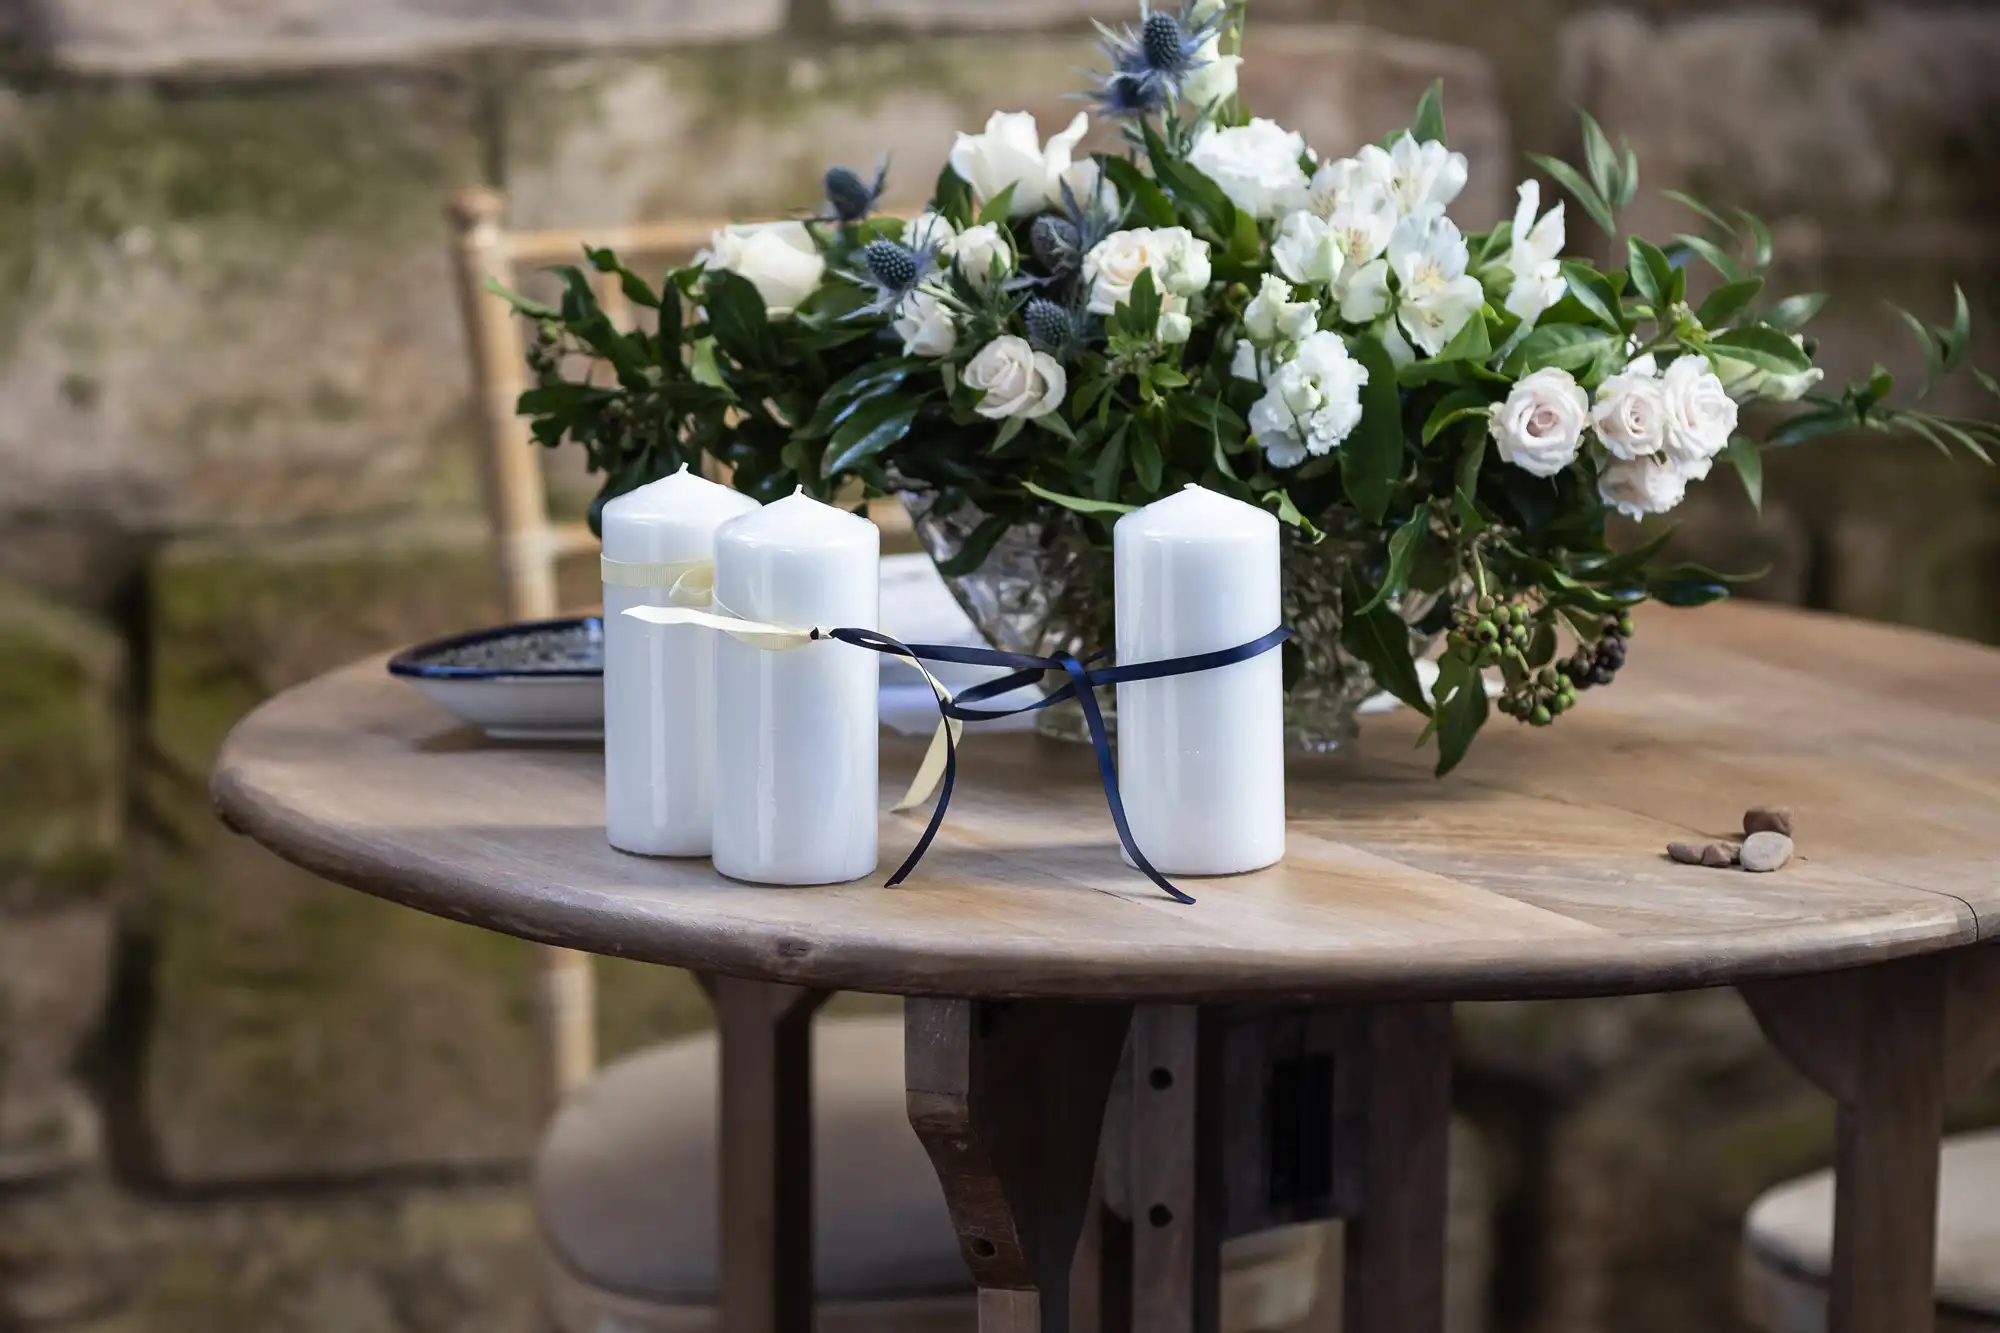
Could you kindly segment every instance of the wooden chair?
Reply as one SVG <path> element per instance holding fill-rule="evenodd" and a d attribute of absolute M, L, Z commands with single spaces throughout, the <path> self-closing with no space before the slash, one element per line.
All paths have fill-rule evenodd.
<path fill-rule="evenodd" d="M 1767 1333 L 1825 1333 L 1833 1238 L 1834 1177 L 1830 1169 L 1781 1185 L 1760 1197 L 1747 1216 L 1743 1256 L 1744 1295 L 1749 1315 Z M 1941 1158 L 1937 1240 L 1937 1333 L 1993 1333 L 2000 1328 L 2000 1130 L 1947 1139 Z"/>
<path fill-rule="evenodd" d="M 810 1021 L 821 997 L 756 983 L 703 978 L 718 1009 L 719 1030 L 637 1053 L 596 1073 L 593 984 L 589 955 L 543 947 L 540 957 L 540 1004 L 552 1123 L 537 1153 L 534 1191 L 551 1311 L 563 1333 L 691 1333 L 718 1328 L 721 1250 L 738 1234 L 769 1233 L 762 1203 L 797 1182 L 746 1180 L 771 1162 L 719 1160 L 717 1121 L 776 1105 L 770 1077 L 780 1049 L 810 1033 L 813 1124 L 797 1128 L 813 1164 L 816 1326 L 821 1333 L 970 1333 L 977 1326 L 971 1284 L 935 1173 L 907 1118 L 900 1017 Z M 527 379 L 517 320 L 486 288 L 489 277 L 514 288 L 519 268 L 577 261 L 586 240 L 626 256 L 683 262 L 708 241 L 718 222 L 686 222 L 573 231 L 508 232 L 500 194 L 475 187 L 451 201 L 452 249 L 475 389 L 482 480 L 495 566 L 509 619 L 541 619 L 557 614 L 555 570 L 560 557 L 598 549 L 586 526 L 551 523 L 538 450 L 514 407 Z M 1225 1333 L 1263 1333 L 1293 1326 L 1311 1305 L 1321 1238 L 1314 1230 L 1294 1229 L 1234 1241 L 1225 1259 Z M 597 274 L 599 301 L 615 324 L 632 314 L 616 281 Z M 736 1327 L 767 1326 L 771 1311 L 729 1312 Z"/>

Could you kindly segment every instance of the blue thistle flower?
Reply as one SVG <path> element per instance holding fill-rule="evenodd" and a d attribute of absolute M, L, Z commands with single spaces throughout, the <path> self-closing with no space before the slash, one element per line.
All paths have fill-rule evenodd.
<path fill-rule="evenodd" d="M 1105 76 L 1098 90 L 1091 95 L 1100 115 L 1111 118 L 1136 119 L 1163 110 L 1172 99 L 1172 90 L 1164 79 L 1149 72 L 1130 74 L 1121 71 Z"/>
<path fill-rule="evenodd" d="M 869 216 L 884 190 L 888 163 L 886 157 L 878 163 L 872 186 L 866 182 L 854 171 L 844 166 L 829 167 L 823 178 L 827 209 L 822 217 L 845 224 L 858 222 Z"/>
<path fill-rule="evenodd" d="M 869 275 L 878 287 L 900 293 L 906 292 L 915 285 L 919 271 L 918 254 L 909 248 L 887 238 L 879 238 L 869 242 L 862 250 L 864 264 Z"/>
<path fill-rule="evenodd" d="M 1081 259 L 1080 230 L 1074 222 L 1052 214 L 1044 214 L 1036 218 L 1030 229 L 1030 246 L 1037 259 L 1051 275 L 1062 275 L 1074 270 Z"/>
<path fill-rule="evenodd" d="M 1164 108 L 1179 95 L 1181 82 L 1207 62 L 1198 55 L 1203 44 L 1218 31 L 1223 20 L 1221 12 L 1196 23 L 1191 4 L 1179 15 L 1143 8 L 1140 26 L 1115 31 L 1099 23 L 1100 46 L 1113 65 L 1093 96 L 1102 114 L 1114 117 L 1141 117 Z"/>
<path fill-rule="evenodd" d="M 1025 304 L 1022 314 L 1029 341 L 1035 346 L 1046 351 L 1057 352 L 1067 346 L 1073 333 L 1073 322 L 1068 312 L 1055 302 L 1042 298 L 1032 298 Z"/>

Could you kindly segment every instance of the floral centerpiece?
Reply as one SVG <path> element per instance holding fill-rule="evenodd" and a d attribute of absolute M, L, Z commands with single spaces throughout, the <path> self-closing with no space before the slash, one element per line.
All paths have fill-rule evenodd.
<path fill-rule="evenodd" d="M 519 402 L 541 444 L 578 441 L 613 496 L 709 454 L 752 494 L 901 495 L 958 596 L 998 646 L 1041 653 L 1110 644 L 1109 523 L 1191 481 L 1269 507 L 1287 525 L 1288 727 L 1295 742 L 1323 749 L 1351 736 L 1353 705 L 1378 686 L 1429 716 L 1441 773 L 1457 763 L 1490 713 L 1483 672 L 1497 672 L 1501 714 L 1545 726 L 1619 671 L 1639 601 L 1695 605 L 1727 595 L 1727 577 L 1662 558 L 1665 530 L 1619 551 L 1606 538 L 1607 517 L 1666 515 L 1721 462 L 1760 500 L 1762 451 L 1853 428 L 1908 433 L 1985 458 L 2000 426 L 1891 404 L 1888 373 L 1829 392 L 1805 330 L 1824 298 L 1766 291 L 1772 238 L 1754 216 L 1727 217 L 1681 195 L 1695 226 L 1663 245 L 1619 234 L 1617 215 L 1639 188 L 1634 155 L 1583 116 L 1584 168 L 1543 156 L 1532 160 L 1612 241 L 1611 263 L 1569 252 L 1567 205 L 1524 180 L 1512 219 L 1469 234 L 1450 217 L 1469 166 L 1449 145 L 1439 87 L 1424 96 L 1409 129 L 1333 157 L 1240 105 L 1241 5 L 1200 0 L 1103 36 L 1110 67 L 1090 97 L 1123 128 L 1123 152 L 1079 155 L 1086 114 L 1044 141 L 1027 113 L 996 113 L 979 134 L 959 134 L 927 208 L 908 220 L 877 215 L 885 175 L 830 169 L 817 217 L 729 228 L 657 288 L 600 248 L 585 257 L 650 315 L 629 332 L 611 325 L 581 270 L 564 268 L 558 307 L 507 294 L 535 323 L 534 386 Z M 1910 319 L 1934 379 L 1965 364 L 1970 337 L 1963 295 L 1949 328 Z M 1789 404 L 1757 439 L 1740 414 L 1751 402 Z M 1417 663 L 1440 636 L 1446 643 L 1428 684 Z"/>

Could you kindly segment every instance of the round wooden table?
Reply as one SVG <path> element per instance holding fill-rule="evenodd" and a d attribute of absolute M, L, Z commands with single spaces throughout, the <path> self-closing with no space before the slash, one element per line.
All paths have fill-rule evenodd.
<path fill-rule="evenodd" d="M 763 1042 L 762 1068 L 805 1056 L 784 1031 L 811 1011 L 796 998 L 838 989 L 906 994 L 909 1111 L 938 1168 L 980 1295 L 982 1333 L 1069 1329 L 1071 1261 L 1094 1196 L 1111 1208 L 1085 1239 L 1122 1276 L 1092 1309 L 1148 1333 L 1212 1328 L 1216 1250 L 1222 1237 L 1304 1217 L 1348 1217 L 1348 1333 L 1436 1333 L 1440 1320 L 1451 1001 L 1594 995 L 1738 985 L 1775 1043 L 1840 1103 L 1834 1328 L 1842 1333 L 1916 1333 L 1931 1326 L 1932 1217 L 1942 1103 L 2000 1056 L 2000 948 L 1974 947 L 2000 927 L 2000 651 L 1831 617 L 1740 605 L 1642 613 L 1628 668 L 1554 727 L 1532 732 L 1497 716 L 1458 773 L 1436 782 L 1410 713 L 1369 718 L 1356 753 L 1293 765 L 1286 861 L 1254 875 L 1185 883 L 1199 903 L 1176 906 L 1121 863 L 1088 751 L 1028 735 L 973 735 L 944 831 L 909 884 L 879 887 L 921 829 L 923 815 L 885 813 L 922 747 L 909 739 L 885 742 L 882 874 L 845 887 L 769 889 L 722 880 L 706 862 L 628 857 L 603 841 L 601 759 L 595 749 L 491 745 L 365 660 L 277 696 L 240 723 L 222 750 L 212 787 L 224 821 L 311 871 L 415 908 L 546 943 L 697 969 L 769 1021 L 739 1043 Z M 1800 856 L 1773 875 L 1675 865 L 1662 855 L 1667 840 L 1725 836 L 1758 803 L 1797 810 Z M 798 1246 L 769 1240 L 808 1223 L 782 1214 L 763 1226 L 726 1224 L 725 1282 L 810 1292 Z M 805 1329 L 800 1301 L 744 1299 L 730 1333 Z M 772 1155 L 798 1151 L 760 1134 L 724 1149 L 745 1182 L 770 1182 Z M 746 1096 L 783 1097 L 800 1083 L 777 1072 Z M 799 1118 L 769 1107 L 744 1123 L 791 1124 Z"/>

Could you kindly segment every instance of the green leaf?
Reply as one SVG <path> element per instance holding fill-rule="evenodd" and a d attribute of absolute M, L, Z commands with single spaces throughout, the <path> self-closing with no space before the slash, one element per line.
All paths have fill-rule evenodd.
<path fill-rule="evenodd" d="M 1764 279 L 1759 276 L 1723 283 L 1708 294 L 1697 309 L 1697 317 L 1704 327 L 1712 329 L 1724 326 L 1749 307 L 1763 287 Z"/>
<path fill-rule="evenodd" d="M 1120 423 L 1099 455 L 1092 472 L 1092 491 L 1099 501 L 1113 501 L 1117 495 L 1125 460 L 1125 441 L 1129 425 L 1127 421 Z"/>
<path fill-rule="evenodd" d="M 1444 396 L 1433 409 L 1421 432 L 1421 442 L 1427 446 L 1444 430 L 1456 423 L 1474 418 L 1485 420 L 1490 417 L 1492 403 L 1476 390 L 1460 389 Z"/>
<path fill-rule="evenodd" d="M 1795 333 L 1819 313 L 1828 299 L 1824 293 L 1803 293 L 1784 298 L 1762 317 L 1764 322 L 1787 333 Z"/>
<path fill-rule="evenodd" d="M 939 573 L 947 577 L 961 577 L 972 573 L 980 567 L 997 544 L 1017 522 L 1017 516 L 1005 514 L 992 514 L 983 520 L 966 539 L 957 554 L 937 563 Z"/>
<path fill-rule="evenodd" d="M 735 273 L 723 270 L 711 270 L 704 275 L 702 283 L 708 326 L 719 350 L 748 369 L 770 368 L 778 359 L 778 344 L 767 317 L 762 296 L 748 280 Z"/>
<path fill-rule="evenodd" d="M 1666 256 L 1658 247 L 1640 237 L 1628 237 L 1628 271 L 1634 289 L 1663 317 L 1666 306 L 1670 303 L 1673 286 L 1673 268 Z"/>
<path fill-rule="evenodd" d="M 1350 502 L 1366 522 L 1379 525 L 1385 515 L 1390 497 L 1402 465 L 1404 442 L 1401 419 L 1401 397 L 1394 365 L 1385 347 L 1374 337 L 1361 339 L 1354 354 L 1370 376 L 1361 393 L 1362 419 L 1338 450 L 1342 485 Z"/>
<path fill-rule="evenodd" d="M 1955 301 L 1953 324 L 1949 330 L 1938 330 L 1944 351 L 1943 366 L 1946 373 L 1954 372 L 1960 366 L 1970 345 L 1971 325 L 1969 305 L 1961 286 L 1955 283 L 1953 288 Z"/>
<path fill-rule="evenodd" d="M 1473 508 L 1473 517 L 1478 518 L 1476 505 L 1472 505 L 1472 498 L 1477 494 L 1480 475 L 1490 435 L 1490 428 L 1472 430 L 1463 455 L 1459 460 L 1455 481 L 1457 494 L 1465 499 L 1467 505 Z"/>
<path fill-rule="evenodd" d="M 1155 227 L 1167 227 L 1177 224 L 1177 218 L 1172 202 L 1153 179 L 1145 175 L 1134 162 L 1125 157 L 1097 153 L 1096 158 L 1106 176 L 1118 190 L 1120 198 L 1127 202 L 1130 222 Z"/>
<path fill-rule="evenodd" d="M 1744 278 L 1742 266 L 1732 257 L 1713 243 L 1701 237 L 1683 233 L 1676 235 L 1675 239 L 1679 244 L 1700 257 L 1719 273 L 1728 283 L 1735 284 Z"/>
<path fill-rule="evenodd" d="M 1377 606 L 1371 611 L 1343 616 L 1340 635 L 1343 648 L 1368 665 L 1376 684 L 1406 705 L 1429 717 L 1432 705 L 1425 696 L 1412 654 L 1410 630 L 1401 617 L 1385 606 Z M 1351 568 L 1344 577 L 1343 598 L 1347 605 L 1361 606 L 1364 599 Z"/>
<path fill-rule="evenodd" d="M 1324 535 L 1297 507 L 1286 489 L 1277 489 L 1266 492 L 1261 498 L 1262 502 L 1274 508 L 1280 521 L 1299 530 L 1316 542 Z"/>
<path fill-rule="evenodd" d="M 1529 159 L 1564 187 L 1595 222 L 1608 234 L 1616 236 L 1617 226 L 1610 206 L 1584 178 L 1568 163 L 1549 155 L 1529 154 Z"/>
<path fill-rule="evenodd" d="M 1586 111 L 1579 109 L 1585 152 L 1585 160 L 1592 185 L 1607 202 L 1618 199 L 1622 193 L 1618 157 L 1609 140 L 1595 119 Z"/>
<path fill-rule="evenodd" d="M 993 440 L 988 446 L 986 452 L 989 456 L 998 454 L 1008 446 L 1025 428 L 1025 419 L 1016 416 L 1006 418 L 1000 425 Z"/>
<path fill-rule="evenodd" d="M 830 438 L 822 464 L 822 476 L 831 479 L 878 455 L 905 436 L 922 404 L 920 400 L 890 398 L 874 400 L 839 427 Z"/>
<path fill-rule="evenodd" d="M 1387 602 L 1392 597 L 1399 596 L 1407 589 L 1412 565 L 1428 530 L 1428 510 L 1421 509 L 1392 534 L 1387 544 L 1388 563 L 1383 579 L 1371 598 L 1353 614 L 1364 615 Z"/>
<path fill-rule="evenodd" d="M 939 171 L 932 197 L 932 209 L 960 228 L 970 225 L 973 215 L 973 197 L 970 185 L 947 164 Z"/>
<path fill-rule="evenodd" d="M 1016 189 L 1016 184 L 1010 184 L 985 203 L 978 215 L 978 224 L 996 223 L 1004 227 L 1009 218 L 1012 198 Z"/>
<path fill-rule="evenodd" d="M 1047 489 L 1029 480 L 1023 484 L 1025 489 L 1043 500 L 1080 513 L 1091 514 L 1122 514 L 1132 512 L 1137 506 L 1064 494 Z"/>
<path fill-rule="evenodd" d="M 1754 510 L 1761 513 L 1763 493 L 1763 467 L 1760 449 L 1755 440 L 1742 435 L 1733 436 L 1722 455 L 1736 470 Z"/>
<path fill-rule="evenodd" d="M 1773 241 L 1769 229 L 1759 217 L 1739 207 L 1735 211 L 1750 234 L 1752 241 L 1752 264 L 1755 269 L 1762 270 L 1770 265 L 1773 254 Z"/>
<path fill-rule="evenodd" d="M 1695 607 L 1726 599 L 1729 595 L 1729 584 L 1761 578 L 1767 570 L 1745 575 L 1722 575 L 1697 564 L 1681 564 L 1649 572 L 1646 581 L 1647 596 L 1664 604 L 1679 607 Z"/>
<path fill-rule="evenodd" d="M 1483 362 L 1491 356 L 1492 348 L 1484 312 L 1475 312 L 1431 361 L 1436 362 L 1449 362 L 1460 361 Z"/>
<path fill-rule="evenodd" d="M 1587 263 L 1575 260 L 1564 260 L 1560 265 L 1569 293 L 1593 315 L 1597 317 L 1607 330 L 1622 333 L 1626 331 L 1620 298 L 1608 279 Z"/>
<path fill-rule="evenodd" d="M 1922 397 L 1933 387 L 1943 372 L 1943 356 L 1937 340 L 1931 330 L 1912 313 L 1893 303 L 1887 303 L 1892 311 L 1900 317 L 1911 330 L 1922 350 L 1926 366 L 1926 381 L 1923 391 L 1917 396 Z"/>
<path fill-rule="evenodd" d="M 557 308 L 521 295 L 502 284 L 497 278 L 489 276 L 482 285 L 485 292 L 499 297 L 508 302 L 519 313 L 530 318 L 543 319 L 560 319 L 562 313 Z"/>
<path fill-rule="evenodd" d="M 1858 428 L 1860 423 L 1853 410 L 1844 404 L 1808 412 L 1792 418 L 1772 430 L 1767 437 L 1765 446 L 1774 448 L 1787 447 L 1820 437 Z"/>
<path fill-rule="evenodd" d="M 1447 653 L 1439 662 L 1440 674 L 1433 688 L 1438 749 L 1436 776 L 1442 777 L 1458 765 L 1468 751 L 1473 739 L 1488 718 L 1488 705 L 1483 678 L 1478 669 L 1455 653 Z"/>
<path fill-rule="evenodd" d="M 1613 343 L 1613 336 L 1604 330 L 1588 326 L 1569 324 L 1550 324 L 1537 327 L 1510 353 L 1506 363 L 1506 372 L 1519 377 L 1550 365 L 1576 373 L 1591 364 L 1603 349 Z"/>
<path fill-rule="evenodd" d="M 1077 438 L 1071 426 L 1059 413 L 1054 411 L 1026 419 L 1028 424 L 1073 444 L 1077 443 Z"/>
<path fill-rule="evenodd" d="M 1694 212 L 1710 223 L 1726 236 L 1733 235 L 1735 228 L 1712 209 L 1690 196 L 1677 190 L 1667 189 L 1660 191 L 1661 196 Z"/>
<path fill-rule="evenodd" d="M 1142 489 L 1149 494 L 1158 494 L 1162 484 L 1164 462 L 1158 442 L 1149 431 L 1142 429 L 1133 435 L 1130 449 L 1135 476 Z"/>
<path fill-rule="evenodd" d="M 1712 339 L 1711 348 L 1732 358 L 1778 374 L 1794 374 L 1810 369 L 1811 361 L 1807 353 L 1786 334 L 1761 325 L 1750 325 L 1721 332 Z"/>
<path fill-rule="evenodd" d="M 1420 143 L 1434 140 L 1440 143 L 1446 143 L 1446 130 L 1443 111 L 1443 79 L 1437 79 L 1432 82 L 1421 97 L 1411 129 L 1412 136 Z"/>
<path fill-rule="evenodd" d="M 1629 206 L 1637 195 L 1640 178 L 1637 156 L 1632 148 L 1627 144 L 1623 146 L 1621 158 L 1621 189 L 1617 199 L 1610 201 L 1620 210 Z"/>

